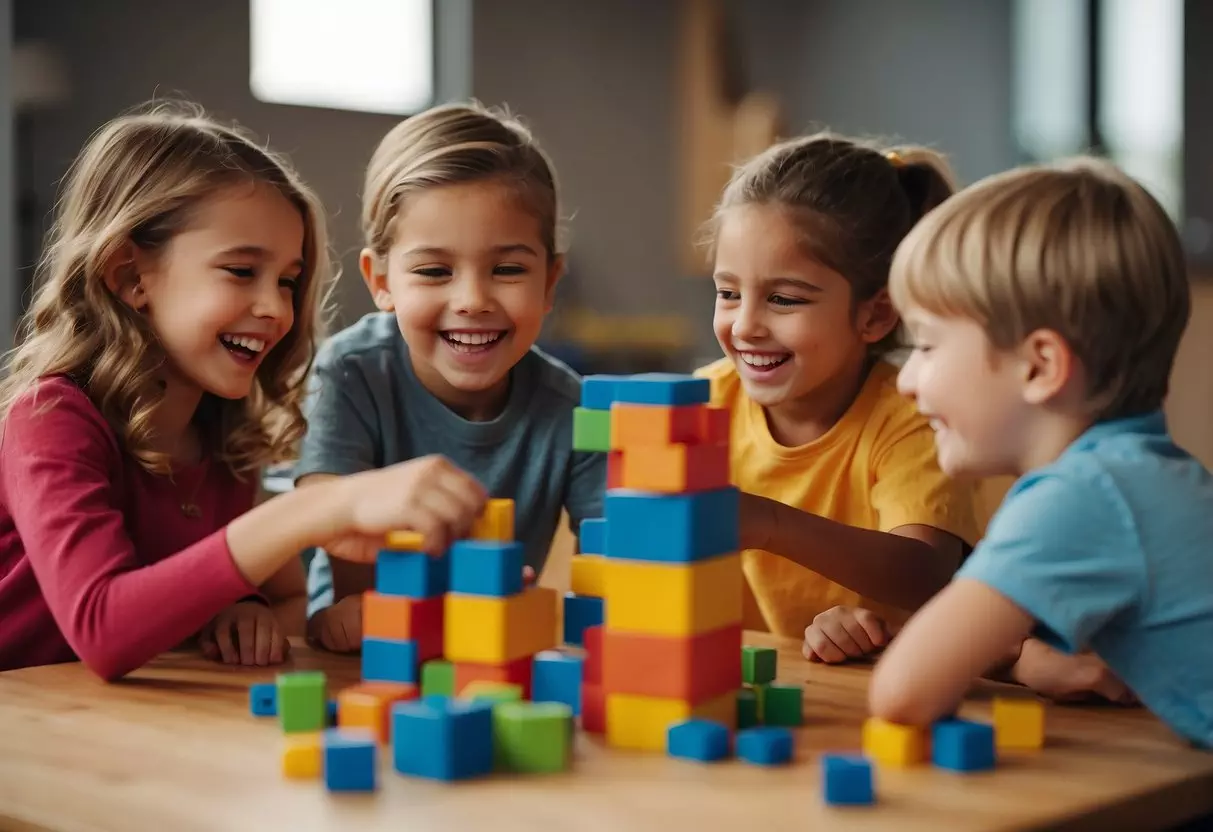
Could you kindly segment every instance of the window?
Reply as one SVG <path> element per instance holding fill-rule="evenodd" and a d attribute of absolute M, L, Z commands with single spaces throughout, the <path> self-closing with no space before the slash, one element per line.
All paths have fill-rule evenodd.
<path fill-rule="evenodd" d="M 434 0 L 250 0 L 251 48 L 250 88 L 257 98 L 267 102 L 403 115 L 412 114 L 430 105 L 435 97 Z"/>

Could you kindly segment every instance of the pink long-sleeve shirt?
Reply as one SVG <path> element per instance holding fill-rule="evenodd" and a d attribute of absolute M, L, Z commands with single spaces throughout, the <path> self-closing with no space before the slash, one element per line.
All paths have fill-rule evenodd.
<path fill-rule="evenodd" d="M 50 377 L 15 403 L 3 424 L 0 442 L 0 670 L 79 659 L 104 679 L 118 678 L 192 636 L 225 607 L 256 591 L 235 568 L 226 539 L 226 524 L 252 507 L 256 483 L 237 481 L 224 465 L 204 463 L 177 471 L 172 479 L 150 474 L 123 450 L 117 436 L 84 392 L 66 377 Z M 187 516 L 183 503 L 198 506 L 197 516 Z"/>

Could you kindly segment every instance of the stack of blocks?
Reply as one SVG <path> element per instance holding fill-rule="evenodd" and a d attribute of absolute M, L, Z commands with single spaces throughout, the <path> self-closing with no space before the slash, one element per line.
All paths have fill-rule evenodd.
<path fill-rule="evenodd" d="M 583 381 L 582 402 L 574 417 L 574 449 L 608 453 L 608 480 L 602 545 L 582 544 L 583 557 L 598 553 L 585 550 L 601 547 L 602 593 L 605 599 L 604 625 L 582 630 L 587 656 L 582 695 L 582 719 L 585 730 L 604 729 L 609 746 L 651 750 L 666 749 L 668 727 L 691 719 L 710 720 L 731 729 L 735 725 L 740 672 L 742 577 L 738 547 L 738 491 L 729 484 L 729 412 L 708 406 L 709 381 L 680 375 L 647 374 L 635 376 L 589 376 Z"/>

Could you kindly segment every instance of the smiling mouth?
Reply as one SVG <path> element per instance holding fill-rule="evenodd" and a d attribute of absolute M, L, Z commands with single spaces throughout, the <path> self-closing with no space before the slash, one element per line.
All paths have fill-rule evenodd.
<path fill-rule="evenodd" d="M 440 335 L 450 346 L 458 352 L 469 354 L 488 351 L 503 340 L 508 331 L 504 330 L 492 331 L 465 332 L 459 331 L 441 331 Z"/>
<path fill-rule="evenodd" d="M 737 351 L 738 359 L 751 368 L 760 372 L 769 371 L 786 363 L 792 358 L 791 353 L 758 353 Z"/>
<path fill-rule="evenodd" d="M 255 337 L 223 334 L 219 338 L 220 343 L 231 353 L 236 357 L 244 361 L 252 361 L 259 357 L 269 344 L 266 340 Z"/>

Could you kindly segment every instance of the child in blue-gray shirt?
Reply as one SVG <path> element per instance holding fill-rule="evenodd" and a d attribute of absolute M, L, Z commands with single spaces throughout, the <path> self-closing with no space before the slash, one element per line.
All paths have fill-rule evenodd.
<path fill-rule="evenodd" d="M 493 496 L 514 499 L 516 535 L 525 548 L 525 564 L 540 574 L 564 508 L 575 531 L 583 518 L 600 516 L 605 485 L 605 456 L 572 451 L 572 415 L 580 397 L 580 376 L 534 346 L 563 269 L 556 180 L 548 158 L 520 123 L 476 106 L 445 105 L 407 119 L 387 134 L 370 160 L 363 197 L 362 223 L 365 240 L 359 268 L 378 310 L 332 338 L 317 358 L 308 410 L 309 426 L 295 473 L 298 486 L 437 453 L 474 475 Z M 308 587 L 316 605 L 309 622 L 309 636 L 329 650 L 356 650 L 361 644 L 361 591 L 373 587 L 373 568 L 320 554 L 314 561 Z M 428 495 L 437 515 L 456 510 L 464 496 L 435 490 Z"/>
<path fill-rule="evenodd" d="M 934 425 L 940 465 L 951 475 L 1016 473 L 1019 477 L 977 547 L 952 582 L 911 619 L 876 667 L 869 698 L 873 715 L 895 722 L 924 725 L 953 710 L 973 679 L 1015 650 L 1031 632 L 1069 652 L 1091 650 L 1173 731 L 1199 746 L 1213 748 L 1213 557 L 1213 478 L 1204 466 L 1172 442 L 1161 407 L 1191 304 L 1184 255 L 1173 223 L 1147 191 L 1109 164 L 1089 160 L 1063 166 L 1022 169 L 988 179 L 946 202 L 910 233 L 896 255 L 891 283 L 892 296 L 914 339 L 914 351 L 898 381 Z"/>

